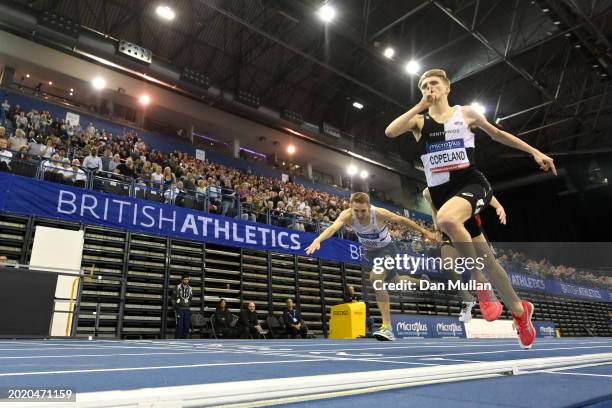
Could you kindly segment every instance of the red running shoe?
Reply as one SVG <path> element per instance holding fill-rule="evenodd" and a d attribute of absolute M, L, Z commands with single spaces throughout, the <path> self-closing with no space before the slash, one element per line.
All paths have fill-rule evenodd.
<path fill-rule="evenodd" d="M 480 311 L 485 319 L 490 322 L 497 320 L 501 315 L 503 311 L 503 305 L 496 298 L 494 294 L 491 290 L 477 290 L 477 295 L 479 302 Z"/>
<path fill-rule="evenodd" d="M 523 349 L 530 349 L 536 337 L 536 332 L 534 326 L 531 321 L 534 309 L 533 304 L 523 299 L 522 304 L 524 310 L 522 316 L 515 316 L 513 313 L 514 325 L 518 332 L 519 343 Z"/>

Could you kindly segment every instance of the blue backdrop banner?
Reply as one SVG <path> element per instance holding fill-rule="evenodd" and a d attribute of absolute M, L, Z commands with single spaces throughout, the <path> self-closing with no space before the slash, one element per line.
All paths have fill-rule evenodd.
<path fill-rule="evenodd" d="M 560 281 L 549 278 L 546 281 L 546 292 L 555 295 L 568 296 L 592 300 L 599 301 L 605 301 L 610 302 L 612 300 L 609 296 L 609 291 L 599 288 L 586 286 L 570 283 Z"/>
<path fill-rule="evenodd" d="M 313 234 L 273 226 L 260 224 L 135 198 L 119 196 L 17 176 L 0 172 L 0 210 L 15 213 L 60 219 L 88 224 L 95 224 L 210 243 L 296 254 L 305 256 L 304 249 L 317 237 Z M 324 242 L 316 255 L 324 259 L 353 263 L 361 262 L 360 244 L 350 241 L 333 238 Z"/>

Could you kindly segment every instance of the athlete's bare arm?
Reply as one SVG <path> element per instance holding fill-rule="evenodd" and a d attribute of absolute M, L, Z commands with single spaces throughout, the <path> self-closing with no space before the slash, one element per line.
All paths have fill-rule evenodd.
<path fill-rule="evenodd" d="M 421 101 L 407 112 L 395 119 L 385 130 L 385 135 L 390 138 L 395 138 L 408 131 L 412 131 L 417 139 L 417 142 L 423 125 L 423 117 L 419 114 L 424 111 L 437 102 L 441 95 L 434 94 L 433 90 L 424 92 Z"/>
<path fill-rule="evenodd" d="M 551 170 L 554 175 L 558 175 L 557 174 L 553 159 L 511 134 L 495 127 L 481 114 L 477 112 L 469 106 L 462 107 L 464 115 L 469 124 L 473 124 L 477 126 L 490 136 L 494 140 L 497 142 L 519 150 L 523 151 L 532 155 L 534 159 L 543 171 Z"/>
<path fill-rule="evenodd" d="M 500 202 L 499 202 L 495 196 L 493 196 L 491 200 L 491 205 L 495 210 L 498 216 L 499 220 L 502 225 L 506 225 L 506 214 L 504 209 Z"/>
<path fill-rule="evenodd" d="M 310 255 L 319 249 L 320 249 L 320 243 L 325 240 L 331 237 L 341 228 L 345 225 L 349 223 L 352 217 L 352 213 L 350 209 L 345 209 L 347 210 L 342 211 L 338 218 L 336 219 L 334 223 L 325 229 L 312 243 L 312 244 L 305 249 L 306 254 Z"/>
<path fill-rule="evenodd" d="M 420 226 L 415 222 L 406 217 L 401 216 L 394 213 L 386 209 L 382 208 L 376 208 L 377 214 L 377 219 L 386 222 L 402 224 L 407 226 L 417 231 L 426 238 L 431 241 L 435 242 L 439 240 L 438 235 Z"/>

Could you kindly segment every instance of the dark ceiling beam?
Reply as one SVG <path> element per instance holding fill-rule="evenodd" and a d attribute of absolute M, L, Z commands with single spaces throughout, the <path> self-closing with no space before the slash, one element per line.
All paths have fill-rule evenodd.
<path fill-rule="evenodd" d="M 598 60 L 609 75 L 612 75 L 612 65 L 609 59 L 604 55 L 605 50 L 600 50 L 589 37 L 591 36 L 598 38 L 601 33 L 595 28 L 596 31 L 591 30 L 590 21 L 586 16 L 578 14 L 578 16 L 573 14 L 571 11 L 575 11 L 580 14 L 580 10 L 576 10 L 570 5 L 566 7 L 562 3 L 557 0 L 545 0 L 545 2 L 567 26 L 579 23 L 583 24 L 583 30 L 577 30 L 573 33 L 585 50 L 594 58 Z M 609 42 L 604 36 L 605 44 L 609 44 Z"/>
<path fill-rule="evenodd" d="M 423 3 L 409 11 L 405 13 L 401 16 L 377 32 L 368 38 L 368 42 L 370 42 L 377 38 L 384 33 L 395 26 L 421 10 L 429 6 L 431 4 L 427 1 L 424 1 Z"/>
<path fill-rule="evenodd" d="M 140 19 L 141 14 L 143 14 L 144 8 L 140 7 L 140 3 L 133 2 L 130 7 L 128 11 L 126 11 L 122 18 L 115 21 L 113 25 L 110 26 L 108 33 L 112 35 L 116 35 L 116 31 L 119 27 L 130 23 L 136 19 Z M 115 0 L 111 0 L 112 3 L 125 10 L 125 5 L 116 2 Z"/>
<path fill-rule="evenodd" d="M 528 51 L 546 44 L 553 40 L 563 36 L 567 33 L 571 33 L 585 25 L 585 21 L 580 23 L 540 40 L 526 46 L 510 53 L 506 58 L 510 59 L 514 58 Z M 501 56 L 485 63 L 481 66 L 458 77 L 452 78 L 452 82 L 455 83 L 471 77 L 485 70 L 493 67 L 504 62 L 504 58 Z M 594 17 L 594 19 L 603 17 L 612 14 L 612 10 L 608 10 Z M 469 37 L 472 30 L 468 30 L 469 34 L 464 37 Z M 431 55 L 434 53 L 432 52 L 427 55 Z M 439 50 L 434 50 L 435 52 L 439 52 Z"/>
<path fill-rule="evenodd" d="M 312 56 L 307 54 L 288 43 L 244 20 L 210 0 L 197 0 L 230 19 L 246 27 L 273 42 L 286 48 L 291 51 L 300 55 L 304 58 L 319 65 L 323 68 L 331 72 L 383 99 L 392 103 L 401 109 L 405 109 L 405 104 L 388 96 L 359 80 Z"/>
<path fill-rule="evenodd" d="M 605 45 L 607 49 L 612 49 L 612 44 L 608 38 L 602 33 L 592 21 L 583 11 L 576 2 L 575 0 L 564 0 L 578 15 L 586 24 L 596 35 L 599 41 L 600 41 Z"/>
<path fill-rule="evenodd" d="M 186 50 L 195 46 L 196 42 L 194 41 L 208 28 L 208 24 L 219 16 L 214 13 L 206 18 L 203 18 L 199 11 L 196 10 L 196 25 L 199 19 L 201 26 L 196 31 L 195 27 L 191 34 L 187 37 L 185 39 L 182 44 L 177 47 L 174 52 L 169 59 L 173 64 L 176 59 L 179 56 Z"/>
<path fill-rule="evenodd" d="M 438 0 L 429 0 L 453 21 L 462 28 L 469 33 L 484 46 L 490 51 L 497 54 L 498 58 L 501 58 L 506 65 L 527 81 L 530 85 L 539 90 L 542 95 L 548 100 L 551 101 L 565 111 L 575 120 L 588 129 L 597 132 L 597 130 L 592 128 L 590 125 L 585 122 L 574 112 L 569 111 L 557 100 L 531 75 L 503 56 L 496 48 L 492 46 L 484 36 L 477 31 L 473 31 L 468 27 L 452 12 L 448 10 L 440 4 Z"/>

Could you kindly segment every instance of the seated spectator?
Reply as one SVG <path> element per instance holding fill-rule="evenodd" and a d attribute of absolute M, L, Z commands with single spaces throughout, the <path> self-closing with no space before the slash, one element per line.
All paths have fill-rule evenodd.
<path fill-rule="evenodd" d="M 113 157 L 113 159 L 110 163 L 109 161 L 109 168 L 108 172 L 113 173 L 114 173 L 117 167 L 117 166 L 121 164 L 121 159 L 119 154 L 115 154 Z"/>
<path fill-rule="evenodd" d="M 93 173 L 99 171 L 103 171 L 103 164 L 102 160 L 98 155 L 98 148 L 93 148 L 88 156 L 84 159 L 83 163 L 83 167 Z"/>
<path fill-rule="evenodd" d="M 171 167 L 167 166 L 164 169 L 162 181 L 163 185 L 163 188 L 167 188 L 171 186 L 171 184 L 176 182 L 176 177 L 174 173 L 172 171 Z"/>
<path fill-rule="evenodd" d="M 257 313 L 255 309 L 256 307 L 254 302 L 249 302 L 243 309 L 240 315 L 239 326 L 239 330 L 241 338 L 246 339 L 252 337 L 257 339 L 262 332 L 263 334 L 263 329 L 260 324 Z"/>
<path fill-rule="evenodd" d="M 308 329 L 306 325 L 301 316 L 301 314 L 294 306 L 292 299 L 288 298 L 286 301 L 287 306 L 283 313 L 283 320 L 285 324 L 288 335 L 295 339 L 299 333 L 302 338 L 306 338 L 308 333 Z"/>
<path fill-rule="evenodd" d="M 165 201 L 163 201 L 167 204 L 174 204 L 177 197 L 179 196 L 180 192 L 177 186 L 177 182 L 172 182 L 172 183 L 169 189 L 164 192 L 164 197 Z"/>
<path fill-rule="evenodd" d="M 61 159 L 61 163 L 58 167 L 57 172 L 63 176 L 63 180 L 66 182 L 72 182 L 73 178 L 75 175 L 72 170 L 72 165 L 71 167 L 70 159 L 66 158 L 62 160 Z"/>
<path fill-rule="evenodd" d="M 227 308 L 226 299 L 220 299 L 217 307 L 212 318 L 214 319 L 214 326 L 217 337 L 228 338 L 234 338 L 236 335 L 236 329 L 232 326 L 234 317 L 231 313 Z"/>
<path fill-rule="evenodd" d="M 44 158 L 49 159 L 55 152 L 54 144 L 53 140 L 54 139 L 48 138 L 44 147 L 42 151 L 41 157 Z"/>
<path fill-rule="evenodd" d="M 183 206 L 185 197 L 185 196 L 189 194 L 185 191 L 184 185 L 182 180 L 180 180 L 176 183 L 176 187 L 178 191 L 177 195 L 174 199 L 174 204 L 178 206 Z"/>
<path fill-rule="evenodd" d="M 0 138 L 0 171 L 11 171 L 10 165 L 13 154 L 8 149 L 7 151 L 8 141 L 4 138 Z"/>
<path fill-rule="evenodd" d="M 104 151 L 104 156 L 100 157 L 102 164 L 102 171 L 109 172 L 111 172 L 115 169 L 110 170 L 110 163 L 113 162 L 113 157 L 112 150 L 110 147 L 106 147 Z"/>
<path fill-rule="evenodd" d="M 18 152 L 21 148 L 23 145 L 27 146 L 28 144 L 25 136 L 25 132 L 21 129 L 17 129 L 14 136 L 9 138 L 9 145 L 8 149 L 12 151 Z"/>
<path fill-rule="evenodd" d="M 28 124 L 28 119 L 26 115 L 25 117 L 25 112 L 21 111 L 18 116 L 16 114 L 15 123 L 18 129 L 23 129 L 27 128 Z M 17 150 L 19 149 L 14 149 Z"/>
<path fill-rule="evenodd" d="M 31 159 L 28 153 L 28 147 L 26 146 L 22 146 L 20 150 L 15 157 L 18 160 L 22 160 L 26 161 Z"/>
<path fill-rule="evenodd" d="M 358 296 L 355 292 L 354 288 L 352 285 L 348 285 L 346 291 L 344 295 L 344 303 L 346 303 L 359 302 L 360 300 Z"/>
<path fill-rule="evenodd" d="M 152 187 L 156 188 L 160 188 L 162 187 L 163 177 L 162 169 L 161 165 L 154 163 L 151 165 L 153 166 L 153 170 L 150 176 L 151 184 Z"/>
<path fill-rule="evenodd" d="M 183 182 L 184 188 L 186 191 L 193 192 L 195 189 L 196 182 L 192 172 L 188 172 L 186 177 L 184 178 Z"/>
<path fill-rule="evenodd" d="M 45 160 L 42 164 L 43 170 L 45 173 L 49 172 L 53 172 L 53 173 L 57 172 L 63 168 L 62 164 L 60 163 L 60 159 L 59 154 L 55 153 L 50 159 L 51 160 Z"/>
<path fill-rule="evenodd" d="M 76 184 L 80 185 L 85 186 L 85 185 L 87 181 L 87 176 L 85 172 L 80 167 L 80 163 L 79 159 L 76 158 L 72 160 L 72 173 L 73 171 L 72 181 Z"/>
<path fill-rule="evenodd" d="M 136 175 L 132 158 L 128 157 L 125 162 L 120 164 L 115 168 L 115 172 L 116 174 L 120 174 L 125 177 L 134 178 Z"/>
<path fill-rule="evenodd" d="M 246 197 L 246 201 L 241 205 L 241 219 L 246 221 L 246 220 L 254 222 L 256 222 L 256 214 L 252 196 L 251 197 L 250 195 Z"/>
<path fill-rule="evenodd" d="M 220 197 L 221 189 L 219 186 L 219 182 L 213 182 L 213 179 L 209 178 L 208 185 L 206 193 L 209 199 L 209 204 L 215 208 L 214 212 L 218 213 L 221 208 L 221 195 Z"/>
<path fill-rule="evenodd" d="M 206 181 L 205 179 L 200 179 L 197 184 L 196 193 L 199 195 L 205 195 L 207 186 Z"/>

